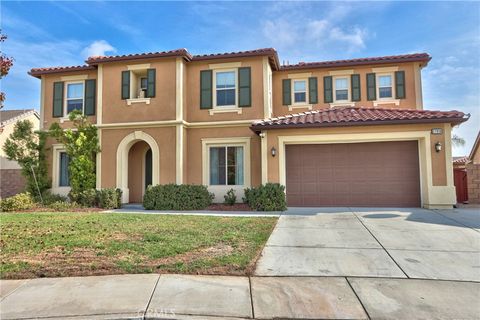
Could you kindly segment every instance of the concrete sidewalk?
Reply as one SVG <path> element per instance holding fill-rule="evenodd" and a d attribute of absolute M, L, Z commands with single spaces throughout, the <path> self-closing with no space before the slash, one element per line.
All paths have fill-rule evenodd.
<path fill-rule="evenodd" d="M 480 282 L 472 282 L 385 278 L 339 277 L 244 277 L 141 274 L 91 277 L 49 278 L 26 280 L 0 280 L 1 295 L 0 312 L 1 319 L 147 319 L 272 319 L 277 318 L 292 319 L 478 319 L 480 312 Z"/>

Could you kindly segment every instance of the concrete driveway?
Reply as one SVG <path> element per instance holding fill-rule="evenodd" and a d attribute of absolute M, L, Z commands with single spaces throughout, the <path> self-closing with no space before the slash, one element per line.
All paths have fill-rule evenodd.
<path fill-rule="evenodd" d="M 408 278 L 471 281 L 480 281 L 480 213 L 478 209 L 432 210 L 419 209 L 323 208 L 291 208 L 286 214 L 281 216 L 275 229 L 268 241 L 258 262 L 255 274 L 259 276 L 326 276 Z"/>

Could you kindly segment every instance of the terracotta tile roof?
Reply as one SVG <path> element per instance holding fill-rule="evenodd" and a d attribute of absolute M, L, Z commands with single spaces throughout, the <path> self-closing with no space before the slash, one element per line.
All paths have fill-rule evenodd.
<path fill-rule="evenodd" d="M 462 156 L 460 157 L 453 157 L 453 164 L 460 165 L 464 165 L 468 163 L 469 162 L 469 158 L 466 156 Z"/>
<path fill-rule="evenodd" d="M 58 73 L 76 71 L 93 70 L 96 68 L 95 67 L 87 65 L 80 65 L 76 66 L 59 66 L 55 67 L 37 68 L 33 68 L 27 73 L 35 77 L 40 78 L 41 75 L 45 74 Z"/>
<path fill-rule="evenodd" d="M 282 65 L 279 70 L 311 69 L 309 68 L 324 68 L 341 67 L 371 64 L 383 64 L 405 62 L 421 62 L 428 63 L 431 59 L 430 55 L 426 53 L 416 53 L 412 54 L 396 55 L 391 56 L 373 57 L 363 58 L 344 60 L 340 60 L 317 62 L 301 62 L 297 64 L 289 65 Z"/>
<path fill-rule="evenodd" d="M 274 48 L 262 48 L 260 49 L 248 50 L 244 51 L 232 52 L 219 53 L 199 55 L 194 55 L 191 61 L 198 61 L 216 59 L 230 58 L 239 57 L 262 56 L 267 56 L 271 59 L 270 63 L 272 63 L 276 71 L 279 67 L 279 64 L 277 52 Z"/>
<path fill-rule="evenodd" d="M 447 122 L 452 123 L 460 123 L 468 120 L 469 116 L 459 111 L 437 111 L 410 109 L 365 108 L 363 107 L 340 107 L 331 109 L 318 110 L 288 115 L 280 117 L 256 121 L 251 125 L 251 129 L 256 132 L 263 130 L 274 129 L 308 127 L 327 127 L 350 126 L 393 124 L 424 123 L 443 123 Z"/>
<path fill-rule="evenodd" d="M 106 56 L 92 56 L 87 59 L 86 63 L 90 65 L 95 65 L 99 63 L 129 60 L 144 59 L 148 58 L 171 57 L 184 57 L 189 60 L 193 57 L 190 54 L 185 48 L 180 48 L 182 49 L 177 49 L 168 51 L 156 52 L 143 53 L 122 55 Z"/>

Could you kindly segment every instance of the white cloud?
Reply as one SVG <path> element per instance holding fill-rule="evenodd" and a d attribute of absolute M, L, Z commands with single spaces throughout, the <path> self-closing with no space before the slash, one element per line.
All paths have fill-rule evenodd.
<path fill-rule="evenodd" d="M 107 55 L 108 52 L 115 53 L 117 50 L 105 40 L 97 40 L 93 42 L 88 46 L 82 50 L 82 55 L 86 58 L 90 57 L 91 56 L 103 56 Z"/>
<path fill-rule="evenodd" d="M 366 47 L 365 43 L 368 33 L 366 29 L 362 29 L 358 27 L 354 27 L 351 31 L 344 31 L 338 27 L 334 27 L 330 33 L 330 38 L 333 40 L 337 40 L 343 42 L 347 44 L 351 50 L 356 51 L 354 50 L 362 49 Z"/>

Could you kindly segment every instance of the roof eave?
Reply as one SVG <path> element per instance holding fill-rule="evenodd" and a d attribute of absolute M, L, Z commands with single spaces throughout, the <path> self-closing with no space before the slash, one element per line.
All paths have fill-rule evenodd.
<path fill-rule="evenodd" d="M 42 75 L 51 74 L 61 73 L 65 73 L 81 71 L 95 70 L 97 68 L 93 66 L 85 66 L 83 67 L 78 67 L 65 69 L 47 70 L 39 70 L 33 71 L 31 70 L 27 72 L 29 75 L 37 78 L 40 79 Z"/>
<path fill-rule="evenodd" d="M 192 57 L 190 53 L 185 49 L 175 51 L 171 52 L 159 53 L 146 54 L 142 55 L 131 55 L 115 57 L 107 57 L 95 59 L 88 59 L 84 62 L 90 65 L 93 66 L 104 63 L 123 61 L 154 59 L 163 58 L 179 57 L 183 57 L 187 61 L 191 61 Z"/>
<path fill-rule="evenodd" d="M 333 127 L 365 126 L 378 125 L 406 124 L 433 123 L 446 123 L 459 124 L 467 121 L 470 117 L 463 117 L 461 118 L 449 118 L 427 119 L 388 120 L 373 120 L 367 121 L 345 122 L 317 123 L 288 124 L 268 124 L 266 125 L 254 124 L 250 126 L 250 129 L 257 134 L 264 130 L 277 129 L 316 128 Z"/>

